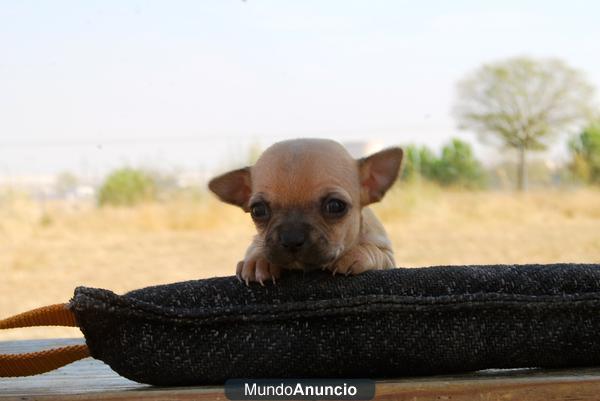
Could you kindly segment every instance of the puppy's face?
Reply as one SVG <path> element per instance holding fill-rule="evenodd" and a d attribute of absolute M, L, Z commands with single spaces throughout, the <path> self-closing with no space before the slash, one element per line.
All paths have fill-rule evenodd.
<path fill-rule="evenodd" d="M 227 173 L 212 180 L 208 187 L 224 201 L 237 205 L 250 213 L 258 231 L 254 244 L 269 262 L 290 269 L 309 269 L 326 267 L 333 263 L 348 249 L 357 243 L 361 228 L 361 210 L 363 206 L 379 200 L 396 178 L 402 157 L 402 151 L 398 148 L 389 149 L 365 159 L 354 160 L 341 145 L 330 140 L 304 139 L 280 142 L 266 149 L 254 166 Z"/>

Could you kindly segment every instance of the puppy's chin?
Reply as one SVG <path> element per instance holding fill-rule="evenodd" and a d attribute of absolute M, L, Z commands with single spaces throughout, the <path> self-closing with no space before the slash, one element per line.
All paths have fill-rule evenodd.
<path fill-rule="evenodd" d="M 325 269 L 333 264 L 338 259 L 341 254 L 341 250 L 335 250 L 337 249 L 314 251 L 309 250 L 305 252 L 293 253 L 284 252 L 279 249 L 267 249 L 267 259 L 272 263 L 286 269 L 308 271 Z"/>

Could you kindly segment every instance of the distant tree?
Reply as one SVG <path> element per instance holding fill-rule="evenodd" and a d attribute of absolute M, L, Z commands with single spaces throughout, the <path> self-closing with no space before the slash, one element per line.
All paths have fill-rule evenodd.
<path fill-rule="evenodd" d="M 518 162 L 517 186 L 520 191 L 526 188 L 526 152 L 545 149 L 549 141 L 557 134 L 581 122 L 586 117 L 593 95 L 593 88 L 579 71 L 556 59 L 534 59 L 521 57 L 484 65 L 458 83 L 457 97 L 454 112 L 461 128 L 472 130 L 479 134 L 482 140 L 492 137 L 499 139 L 503 146 L 517 150 L 519 155 Z"/>
<path fill-rule="evenodd" d="M 57 176 L 54 184 L 56 192 L 62 196 L 65 196 L 74 191 L 77 187 L 79 183 L 79 179 L 74 174 L 64 171 L 66 172 L 62 172 Z"/>
<path fill-rule="evenodd" d="M 156 192 L 162 196 L 173 193 L 177 190 L 178 186 L 177 178 L 175 173 L 167 172 L 159 170 L 151 169 L 146 169 L 140 172 L 144 174 L 153 182 Z"/>
<path fill-rule="evenodd" d="M 118 206 L 132 206 L 144 201 L 152 200 L 156 199 L 156 184 L 152 176 L 145 172 L 137 169 L 129 168 L 121 168 L 113 172 L 106 178 L 99 191 L 98 196 L 98 204 L 101 206 L 109 205 Z"/>
<path fill-rule="evenodd" d="M 569 168 L 573 174 L 584 182 L 597 185 L 600 184 L 600 122 L 597 122 L 587 127 L 583 132 L 569 142 L 569 148 L 571 155 L 571 160 L 569 164 Z"/>
<path fill-rule="evenodd" d="M 443 147 L 441 156 L 434 165 L 433 172 L 433 176 L 434 180 L 443 185 L 450 185 L 459 186 L 467 188 L 480 188 L 484 186 L 485 182 L 485 172 L 480 162 L 475 158 L 471 147 L 467 142 L 454 138 L 448 144 Z"/>

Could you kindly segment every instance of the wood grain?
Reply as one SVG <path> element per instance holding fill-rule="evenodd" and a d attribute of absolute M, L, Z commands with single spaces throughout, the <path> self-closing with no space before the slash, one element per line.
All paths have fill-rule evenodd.
<path fill-rule="evenodd" d="M 494 400 L 511 401 L 600 400 L 600 368 L 579 368 L 564 370 L 518 369 L 508 370 L 490 370 L 461 375 L 408 378 L 378 381 L 375 400 L 400 400 L 421 401 L 438 400 L 469 401 Z M 147 400 L 152 401 L 177 400 L 226 400 L 222 386 L 184 387 L 156 387 L 136 383 L 121 377 L 100 361 L 89 358 L 42 375 L 19 378 L 0 378 L 0 400 L 47 400 Z M 82 340 L 73 339 L 0 342 L 0 353 L 12 353 L 29 352 L 52 347 L 82 343 Z"/>

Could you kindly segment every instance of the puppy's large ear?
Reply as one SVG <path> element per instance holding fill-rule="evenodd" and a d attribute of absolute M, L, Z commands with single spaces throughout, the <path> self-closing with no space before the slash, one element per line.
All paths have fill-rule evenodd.
<path fill-rule="evenodd" d="M 219 197 L 219 199 L 227 203 L 238 206 L 247 211 L 248 207 L 248 202 L 251 195 L 251 180 L 250 167 L 240 169 L 231 171 L 216 177 L 211 180 L 208 185 L 209 189 Z"/>
<path fill-rule="evenodd" d="M 402 148 L 396 147 L 383 150 L 365 158 L 359 159 L 359 174 L 361 182 L 361 202 L 363 206 L 376 202 L 382 199 L 384 195 L 394 182 L 398 176 L 403 156 Z"/>

